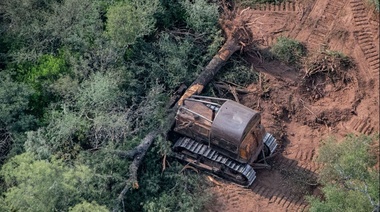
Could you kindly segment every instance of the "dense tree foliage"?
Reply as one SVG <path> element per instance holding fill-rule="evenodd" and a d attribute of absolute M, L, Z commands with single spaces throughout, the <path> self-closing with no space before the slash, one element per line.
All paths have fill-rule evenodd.
<path fill-rule="evenodd" d="M 5 0 L 0 2 L 1 45 L 0 56 L 0 154 L 2 163 L 0 209 L 6 211 L 107 211 L 115 209 L 127 211 L 199 211 L 207 200 L 199 176 L 183 171 L 176 161 L 172 161 L 162 172 L 162 157 L 170 154 L 170 144 L 163 136 L 159 136 L 140 170 L 139 189 L 128 191 L 119 207 L 115 207 L 117 197 L 123 188 L 130 173 L 127 166 L 132 162 L 114 153 L 133 149 L 151 129 L 165 128 L 167 116 L 166 106 L 171 94 L 182 84 L 189 84 L 216 52 L 223 40 L 217 25 L 218 15 L 218 5 L 205 0 L 189 1 L 157 0 L 153 1 L 125 0 L 112 1 L 100 0 Z"/>
<path fill-rule="evenodd" d="M 12 188 L 4 192 L 3 206 L 6 211 L 43 211 L 66 210 L 70 207 L 78 203 L 83 199 L 91 198 L 96 195 L 91 185 L 93 174 L 87 166 L 83 165 L 76 165 L 70 168 L 60 160 L 50 159 L 52 160 L 39 160 L 30 153 L 24 153 L 13 158 L 4 166 L 1 173 L 7 186 Z"/>
<path fill-rule="evenodd" d="M 127 46 L 135 43 L 137 39 L 144 36 L 150 34 L 154 30 L 156 21 L 153 15 L 157 12 L 159 4 L 159 0 L 149 0 L 141 1 L 133 0 L 135 1 L 120 2 L 110 7 L 107 12 L 107 29 L 108 33 L 111 38 L 117 45 L 122 46 Z"/>
<path fill-rule="evenodd" d="M 332 139 L 327 141 L 321 148 L 319 152 L 318 161 L 324 165 L 320 175 L 320 181 L 324 187 L 322 188 L 323 196 L 322 200 L 314 197 L 310 197 L 311 206 L 310 211 L 378 211 L 380 206 L 379 191 L 379 166 L 378 162 L 379 146 L 379 141 L 377 136 L 358 136 L 349 135 L 343 142 L 339 143 Z"/>

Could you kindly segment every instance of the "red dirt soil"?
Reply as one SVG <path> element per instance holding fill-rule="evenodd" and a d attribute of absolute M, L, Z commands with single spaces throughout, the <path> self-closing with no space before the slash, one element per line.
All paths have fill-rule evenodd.
<path fill-rule="evenodd" d="M 249 107 L 262 112 L 262 121 L 267 130 L 275 135 L 280 144 L 277 155 L 268 162 L 272 165 L 272 170 L 257 170 L 257 178 L 251 187 L 247 189 L 216 179 L 219 182 L 208 191 L 214 194 L 215 198 L 212 205 L 207 207 L 206 211 L 237 211 L 241 212 L 250 211 L 306 211 L 308 207 L 304 195 L 320 195 L 317 179 L 319 166 L 315 161 L 321 141 L 331 136 L 341 140 L 346 134 L 368 134 L 379 132 L 379 16 L 362 0 L 308 0 L 282 3 L 281 5 L 267 5 L 244 11 L 253 17 L 250 27 L 257 43 L 262 50 L 274 44 L 278 36 L 285 36 L 295 39 L 306 45 L 309 55 L 324 48 L 341 52 L 352 58 L 355 63 L 355 67 L 350 69 L 347 74 L 349 80 L 338 86 L 320 78 L 316 78 L 307 82 L 303 79 L 304 73 L 292 67 L 287 66 L 277 61 L 267 61 L 254 54 L 246 58 L 261 74 L 261 84 L 250 84 L 250 88 L 263 91 L 261 95 L 249 94 L 239 96 L 240 102 Z"/>

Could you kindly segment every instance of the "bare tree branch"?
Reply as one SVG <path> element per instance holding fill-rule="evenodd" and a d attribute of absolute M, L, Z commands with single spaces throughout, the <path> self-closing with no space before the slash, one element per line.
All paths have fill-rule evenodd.
<path fill-rule="evenodd" d="M 126 180 L 124 189 L 122 190 L 117 199 L 113 211 L 118 211 L 120 203 L 122 202 L 127 191 L 131 189 L 132 188 L 137 190 L 139 186 L 138 181 L 138 169 L 146 153 L 153 142 L 153 141 L 157 135 L 158 135 L 159 131 L 152 131 L 146 135 L 140 144 L 134 149 L 129 153 L 135 153 L 133 159 L 134 157 L 133 161 L 129 167 L 129 178 Z"/>

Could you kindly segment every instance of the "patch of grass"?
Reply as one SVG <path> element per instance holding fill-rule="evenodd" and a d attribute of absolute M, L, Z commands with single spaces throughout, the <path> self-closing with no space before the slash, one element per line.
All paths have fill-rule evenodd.
<path fill-rule="evenodd" d="M 277 38 L 277 43 L 272 47 L 270 51 L 277 59 L 286 63 L 290 65 L 295 65 L 299 63 L 301 58 L 301 57 L 306 55 L 306 49 L 303 44 L 296 40 L 290 38 L 284 37 L 281 37 Z"/>

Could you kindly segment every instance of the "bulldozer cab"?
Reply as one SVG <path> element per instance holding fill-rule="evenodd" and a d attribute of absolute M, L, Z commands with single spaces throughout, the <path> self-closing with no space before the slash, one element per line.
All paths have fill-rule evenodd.
<path fill-rule="evenodd" d="M 178 109 L 176 117 L 176 123 L 174 131 L 181 134 L 194 139 L 198 141 L 212 146 L 223 154 L 243 163 L 249 163 L 255 160 L 263 147 L 261 131 L 262 131 L 260 122 L 261 118 L 259 113 L 232 100 L 218 98 L 198 96 L 193 95 L 189 98 L 185 99 L 182 106 Z"/>

